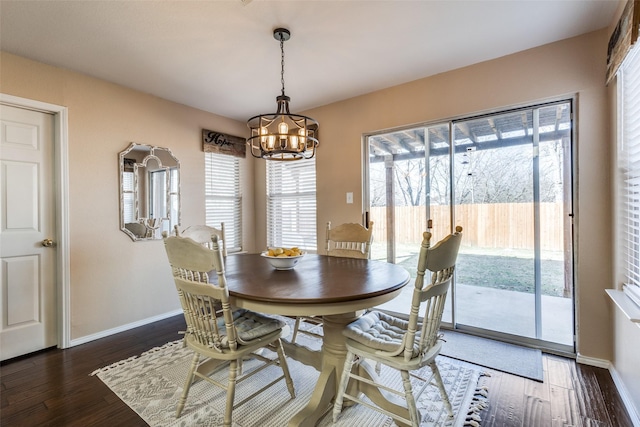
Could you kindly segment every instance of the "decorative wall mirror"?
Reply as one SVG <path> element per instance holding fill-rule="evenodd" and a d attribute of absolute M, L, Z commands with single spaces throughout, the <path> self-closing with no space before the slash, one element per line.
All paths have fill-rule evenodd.
<path fill-rule="evenodd" d="M 120 229 L 135 241 L 161 239 L 163 231 L 170 232 L 180 221 L 179 162 L 169 149 L 136 143 L 132 143 L 127 149 L 119 153 L 120 183 Z"/>

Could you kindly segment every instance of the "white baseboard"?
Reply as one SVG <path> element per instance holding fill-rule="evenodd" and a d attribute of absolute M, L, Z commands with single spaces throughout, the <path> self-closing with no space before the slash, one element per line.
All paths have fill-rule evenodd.
<path fill-rule="evenodd" d="M 137 321 L 114 328 L 71 340 L 69 344 L 70 347 L 90 342 L 99 339 L 107 337 L 111 335 L 129 330 L 137 327 L 142 326 L 158 321 L 184 313 L 182 309 L 178 309 L 170 312 Z"/>
<path fill-rule="evenodd" d="M 629 396 L 629 393 L 625 385 L 620 376 L 613 365 L 609 370 L 617 390 L 620 395 L 624 405 L 631 419 L 633 426 L 640 427 L 640 408 L 636 408 L 633 402 Z"/>
<path fill-rule="evenodd" d="M 576 362 L 579 363 L 591 366 L 598 367 L 606 369 L 610 369 L 611 365 L 610 361 L 602 359 L 595 358 L 583 356 L 578 353 L 576 358 Z"/>

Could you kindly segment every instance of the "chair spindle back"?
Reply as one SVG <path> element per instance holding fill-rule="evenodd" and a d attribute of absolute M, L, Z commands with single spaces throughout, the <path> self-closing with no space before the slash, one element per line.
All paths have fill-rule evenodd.
<path fill-rule="evenodd" d="M 417 274 L 413 295 L 408 328 L 404 338 L 404 357 L 407 361 L 414 357 L 416 353 L 422 354 L 429 350 L 436 342 L 445 305 L 446 297 L 453 275 L 462 237 L 462 227 L 458 226 L 455 232 L 446 237 L 432 247 L 430 246 L 431 232 L 424 232 L 420 251 Z M 424 287 L 426 270 L 431 273 L 428 285 Z M 423 317 L 420 323 L 420 310 L 424 303 Z M 418 339 L 416 343 L 416 335 L 418 335 Z M 419 335 L 417 330 L 420 326 Z"/>
<path fill-rule="evenodd" d="M 366 259 L 370 258 L 370 249 L 373 237 L 373 223 L 371 220 L 366 228 L 360 224 L 354 223 L 341 224 L 334 228 L 331 228 L 331 222 L 327 222 L 326 233 L 326 253 L 330 256 Z"/>
<path fill-rule="evenodd" d="M 213 348 L 221 352 L 225 349 L 235 350 L 237 346 L 237 339 L 225 276 L 223 259 L 218 243 L 218 236 L 212 236 L 212 249 L 207 248 L 201 244 L 187 237 L 170 236 L 164 239 L 165 246 L 169 261 L 187 325 L 187 339 L 209 349 Z M 217 276 L 217 283 L 210 283 L 210 276 L 214 271 Z"/>

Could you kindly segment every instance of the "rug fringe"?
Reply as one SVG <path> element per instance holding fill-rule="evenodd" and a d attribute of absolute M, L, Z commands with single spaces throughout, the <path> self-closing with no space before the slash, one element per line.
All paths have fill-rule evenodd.
<path fill-rule="evenodd" d="M 127 363 L 135 360 L 143 356 L 149 355 L 163 350 L 168 349 L 177 345 L 182 345 L 183 340 L 178 340 L 171 342 L 167 343 L 159 347 L 155 347 L 145 352 L 138 356 L 132 356 L 126 359 L 96 370 L 91 373 L 90 372 L 90 376 L 94 376 L 98 374 L 106 372 L 123 365 Z"/>
<path fill-rule="evenodd" d="M 177 345 L 182 345 L 184 340 L 180 339 L 182 340 L 178 340 L 170 342 L 169 342 L 159 347 L 155 347 L 147 351 L 142 353 L 140 356 L 144 356 L 159 352 L 160 351 L 171 348 Z"/>
<path fill-rule="evenodd" d="M 464 424 L 465 427 L 481 427 L 482 420 L 479 414 L 480 412 L 488 407 L 488 386 L 478 386 L 475 391 L 466 416 Z M 479 375 L 482 377 L 485 376 L 490 377 L 491 375 L 487 372 L 483 372 Z"/>
<path fill-rule="evenodd" d="M 138 356 L 133 356 L 128 358 L 99 369 L 96 370 L 90 373 L 90 376 L 94 376 L 94 375 L 109 371 L 110 370 L 117 367 L 121 366 L 138 358 L 140 357 Z"/>

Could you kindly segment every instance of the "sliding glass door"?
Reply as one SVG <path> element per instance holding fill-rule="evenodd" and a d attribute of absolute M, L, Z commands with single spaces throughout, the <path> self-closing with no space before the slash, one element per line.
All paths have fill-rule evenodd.
<path fill-rule="evenodd" d="M 433 242 L 445 237 L 451 228 L 450 143 L 450 124 L 445 123 L 429 126 L 415 127 L 367 137 L 368 165 L 367 194 L 369 201 L 368 217 L 374 222 L 373 230 L 372 258 L 402 265 L 415 277 L 419 250 L 423 235 L 432 221 Z M 412 295 L 409 285 L 402 295 L 383 307 L 395 312 L 408 313 Z M 443 318 L 447 322 L 451 321 L 451 305 L 449 302 Z"/>
<path fill-rule="evenodd" d="M 420 242 L 429 220 L 433 222 L 434 242 L 450 232 L 455 225 L 462 225 L 464 234 L 454 286 L 451 290 L 444 322 L 452 327 L 516 342 L 532 343 L 561 351 L 573 352 L 574 336 L 571 176 L 570 164 L 572 140 L 571 100 L 371 135 L 365 139 L 368 158 L 367 192 L 369 199 L 369 216 L 374 222 L 373 257 L 404 265 L 410 272 L 415 273 Z M 381 308 L 396 312 L 408 312 L 410 293 L 408 288 L 406 298 L 398 298 Z"/>

